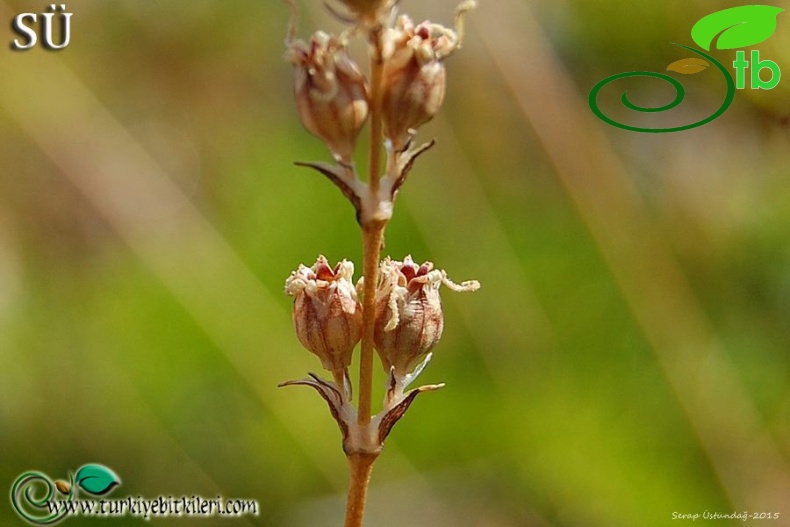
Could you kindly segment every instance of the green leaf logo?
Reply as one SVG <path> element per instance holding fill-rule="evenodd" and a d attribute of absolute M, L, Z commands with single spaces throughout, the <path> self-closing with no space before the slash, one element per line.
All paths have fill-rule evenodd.
<path fill-rule="evenodd" d="M 110 469 L 101 465 L 95 464 L 89 464 L 81 467 L 77 472 L 75 478 L 75 482 L 81 488 L 91 494 L 96 495 L 102 495 L 107 493 L 115 486 L 120 484 L 120 478 Z"/>
<path fill-rule="evenodd" d="M 768 39 L 775 32 L 777 15 L 785 9 L 764 5 L 747 5 L 722 10 L 703 17 L 692 27 L 691 36 L 695 43 L 704 49 L 709 51 L 712 43 L 717 36 L 719 37 L 716 43 L 717 49 L 731 49 L 755 45 Z"/>

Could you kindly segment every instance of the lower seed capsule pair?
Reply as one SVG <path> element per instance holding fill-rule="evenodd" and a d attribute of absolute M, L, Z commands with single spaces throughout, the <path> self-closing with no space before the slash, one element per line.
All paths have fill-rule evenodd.
<path fill-rule="evenodd" d="M 375 301 L 374 344 L 386 372 L 392 371 L 396 377 L 402 378 L 411 372 L 440 340 L 444 322 L 439 290 L 442 283 L 456 291 L 473 291 L 479 289 L 479 282 L 473 281 L 456 284 L 449 280 L 443 270 L 433 269 L 433 264 L 428 262 L 418 265 L 408 256 L 401 262 L 387 258 L 381 263 Z M 286 280 L 285 289 L 294 299 L 293 320 L 299 342 L 321 359 L 324 368 L 331 371 L 344 371 L 350 365 L 353 349 L 361 338 L 362 324 L 362 307 L 357 289 L 352 282 L 354 264 L 343 259 L 333 269 L 322 255 L 311 268 L 301 265 Z"/>

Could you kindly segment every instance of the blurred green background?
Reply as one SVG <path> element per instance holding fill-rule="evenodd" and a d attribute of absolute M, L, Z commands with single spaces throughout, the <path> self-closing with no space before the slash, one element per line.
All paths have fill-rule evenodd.
<path fill-rule="evenodd" d="M 769 91 L 739 90 L 729 111 L 709 125 L 674 134 L 639 134 L 610 127 L 592 116 L 585 97 L 595 82 L 615 73 L 640 69 L 658 71 L 686 55 L 670 41 L 691 45 L 690 28 L 700 17 L 737 2 L 667 0 L 638 2 L 486 0 L 470 17 L 465 48 L 448 60 L 448 96 L 441 115 L 420 131 L 420 139 L 437 138 L 437 147 L 420 159 L 398 198 L 384 253 L 432 261 L 456 281 L 477 278 L 484 287 L 475 295 L 444 294 L 447 331 L 421 381 L 448 383 L 445 390 L 421 397 L 391 435 L 373 476 L 367 521 L 370 527 L 634 527 L 690 525 L 672 514 L 781 512 L 779 520 L 715 521 L 714 525 L 790 526 L 790 389 L 790 80 Z M 73 40 L 65 51 L 11 51 L 11 19 L 20 12 L 45 12 L 48 2 L 0 1 L 0 374 L 0 486 L 6 494 L 17 476 L 33 468 L 60 479 L 86 462 L 102 463 L 119 473 L 123 484 L 109 497 L 173 495 L 257 499 L 261 510 L 257 519 L 156 519 L 156 525 L 340 526 L 347 473 L 336 425 L 312 390 L 275 386 L 321 368 L 292 334 L 284 280 L 299 263 L 311 264 L 317 255 L 360 262 L 359 236 L 351 207 L 327 180 L 291 162 L 329 158 L 322 144 L 302 129 L 294 113 L 291 67 L 280 59 L 290 11 L 279 1 L 68 0 Z M 681 79 L 690 97 L 670 119 L 686 124 L 714 111 L 724 96 L 721 78 L 711 71 Z M 790 20 L 783 13 L 773 38 L 755 47 L 790 73 Z M 451 24 L 454 1 L 401 2 L 412 17 Z M 301 1 L 303 39 L 315 29 L 341 30 L 318 2 Z M 672 98 L 667 88 L 644 81 L 631 87 L 647 101 Z M 22 525 L 6 498 L 0 500 L 0 525 Z M 113 525 L 143 525 L 143 519 L 109 519 Z M 732 63 L 735 51 L 715 51 L 722 64 Z M 617 90 L 601 105 L 617 113 Z M 91 525 L 91 519 L 70 518 L 67 525 Z"/>

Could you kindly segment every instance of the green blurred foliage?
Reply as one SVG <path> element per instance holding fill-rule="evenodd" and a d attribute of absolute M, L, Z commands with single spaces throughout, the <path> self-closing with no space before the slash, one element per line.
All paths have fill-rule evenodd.
<path fill-rule="evenodd" d="M 280 59 L 289 11 L 281 2 L 194 0 L 188 4 L 126 0 L 71 0 L 73 44 L 59 53 L 0 51 L 0 59 L 22 69 L 27 56 L 60 60 L 158 164 L 204 221 L 198 231 L 218 253 L 189 252 L 197 246 L 158 222 L 131 235 L 67 173 L 0 99 L 0 488 L 9 488 L 19 474 L 33 468 L 59 479 L 89 461 L 109 466 L 123 479 L 114 496 L 199 495 L 257 499 L 261 516 L 233 522 L 266 526 L 340 525 L 346 476 L 339 435 L 321 400 L 309 391 L 275 386 L 319 367 L 293 336 L 282 283 L 292 269 L 317 257 L 360 259 L 359 236 L 352 209 L 328 182 L 291 162 L 328 159 L 322 145 L 299 126 L 291 95 L 291 67 Z M 484 288 L 474 295 L 445 295 L 446 333 L 422 381 L 448 383 L 444 391 L 422 396 L 396 428 L 374 474 L 368 518 L 371 526 L 673 526 L 671 512 L 731 511 L 736 506 L 644 329 L 608 260 L 546 154 L 542 131 L 531 124 L 491 57 L 472 13 L 466 46 L 448 61 L 448 96 L 441 116 L 421 130 L 420 139 L 436 137 L 438 146 L 419 160 L 400 196 L 384 252 L 434 262 L 456 280 L 479 279 Z M 786 460 L 790 438 L 789 362 L 790 292 L 789 85 L 784 81 L 774 92 L 740 92 L 727 116 L 693 132 L 646 137 L 597 124 L 625 166 L 649 220 L 663 237 L 755 411 L 755 418 Z M 620 71 L 661 68 L 677 57 L 668 42 L 688 42 L 692 22 L 733 2 L 529 2 L 554 57 L 572 81 L 581 104 L 595 81 Z M 445 0 L 425 5 L 404 0 L 401 9 L 449 23 L 454 3 Z M 781 16 L 775 42 L 760 49 L 788 69 L 790 27 Z M 320 8 L 303 1 L 302 37 L 317 27 L 339 28 Z M 17 0 L 0 3 L 2 18 L 48 5 Z M 507 12 L 527 2 L 481 2 L 480 9 Z M 7 503 L 0 508 L 0 524 L 22 525 Z M 538 50 L 526 49 L 514 61 L 527 64 Z M 11 42 L 10 25 L 4 20 L 0 41 Z M 113 525 L 141 525 L 143 520 L 113 519 Z M 192 525 L 192 520 L 168 519 L 155 524 Z M 4 75 L 0 86 L 13 87 L 17 76 Z M 70 154 L 88 158 L 101 154 L 88 150 Z M 215 517 L 200 524 L 227 525 Z"/>

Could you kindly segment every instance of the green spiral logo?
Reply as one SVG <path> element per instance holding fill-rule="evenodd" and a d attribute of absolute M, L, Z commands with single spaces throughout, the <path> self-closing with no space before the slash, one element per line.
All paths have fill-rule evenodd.
<path fill-rule="evenodd" d="M 57 511 L 51 512 L 50 507 L 56 492 L 60 490 L 50 478 L 41 472 L 31 471 L 23 474 L 17 478 L 11 490 L 11 501 L 14 508 L 19 515 L 30 523 L 38 525 L 48 525 L 59 521 L 67 514 L 65 508 L 58 507 Z M 73 501 L 74 491 L 73 481 L 69 481 L 66 501 Z"/>
<path fill-rule="evenodd" d="M 13 507 L 20 516 L 30 523 L 36 525 L 47 525 L 56 523 L 69 514 L 69 508 L 64 506 L 64 502 L 72 502 L 77 496 L 80 489 L 95 497 L 107 494 L 115 487 L 121 483 L 120 478 L 110 468 L 94 463 L 90 463 L 79 468 L 75 474 L 69 473 L 69 481 L 59 480 L 52 481 L 47 475 L 37 471 L 29 471 L 19 476 L 15 481 L 11 489 L 10 499 Z"/>
<path fill-rule="evenodd" d="M 623 92 L 621 99 L 622 104 L 632 110 L 640 112 L 663 112 L 676 107 L 683 102 L 685 95 L 685 90 L 680 82 L 667 74 L 647 71 L 635 71 L 617 74 L 606 78 L 596 84 L 590 92 L 588 101 L 591 109 L 596 116 L 610 125 L 630 131 L 650 133 L 665 133 L 685 130 L 701 126 L 721 116 L 730 106 L 734 98 L 736 88 L 732 77 L 722 64 L 711 56 L 699 50 L 680 44 L 673 44 L 699 55 L 713 63 L 725 79 L 727 86 L 727 92 L 724 100 L 720 107 L 711 115 L 699 121 L 681 126 L 666 128 L 651 128 L 628 125 L 617 121 L 605 115 L 598 105 L 597 98 L 601 89 L 611 82 L 628 77 L 648 77 L 657 78 L 670 84 L 675 88 L 676 94 L 674 100 L 665 105 L 657 107 L 645 107 L 637 105 L 629 100 L 627 91 Z"/>
<path fill-rule="evenodd" d="M 627 91 L 622 94 L 621 99 L 622 104 L 631 110 L 639 112 L 663 112 L 677 107 L 685 99 L 685 90 L 680 82 L 666 74 L 647 71 L 633 71 L 610 76 L 597 83 L 590 92 L 588 102 L 591 109 L 598 118 L 613 126 L 630 131 L 650 133 L 663 133 L 681 131 L 701 126 L 721 116 L 729 107 L 733 101 L 736 89 L 735 82 L 730 74 L 721 63 L 703 51 L 680 44 L 672 43 L 710 61 L 697 58 L 683 59 L 670 64 L 667 69 L 684 74 L 697 73 L 707 68 L 712 62 L 724 78 L 727 85 L 727 93 L 721 106 L 711 115 L 699 121 L 685 125 L 667 128 L 651 128 L 628 125 L 617 121 L 605 115 L 598 105 L 597 99 L 602 88 L 612 82 L 629 77 L 649 77 L 659 79 L 672 85 L 675 90 L 675 98 L 668 104 L 656 107 L 646 107 L 635 104 L 628 98 Z M 713 47 L 720 49 L 730 49 L 753 46 L 768 39 L 775 31 L 777 24 L 777 17 L 784 9 L 766 5 L 747 5 L 720 10 L 704 17 L 694 24 L 691 31 L 692 40 L 700 47 L 708 51 Z M 778 82 L 778 68 L 774 62 L 766 61 L 772 64 L 776 71 L 776 82 Z"/>

